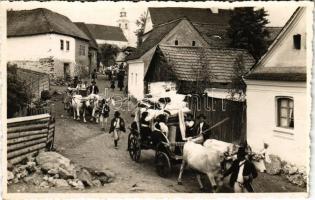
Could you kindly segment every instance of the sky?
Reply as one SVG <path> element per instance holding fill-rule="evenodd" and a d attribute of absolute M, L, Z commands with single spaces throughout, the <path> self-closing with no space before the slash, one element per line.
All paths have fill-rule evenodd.
<path fill-rule="evenodd" d="M 46 8 L 66 16 L 74 22 L 81 22 L 107 25 L 118 26 L 117 20 L 119 19 L 119 13 L 122 8 L 125 8 L 129 21 L 131 39 L 131 43 L 135 45 L 136 39 L 134 32 L 137 28 L 135 23 L 139 16 L 146 11 L 148 7 L 192 7 L 209 8 L 213 7 L 224 8 L 231 8 L 231 3 L 195 2 L 183 2 L 179 3 L 173 2 L 117 2 L 65 2 L 67 1 L 59 2 L 55 1 L 47 2 L 39 2 L 31 1 L 29 2 L 5 2 L 6 8 L 15 10 L 32 9 L 41 7 Z M 266 8 L 264 9 L 269 13 L 268 19 L 270 22 L 268 26 L 283 26 L 297 7 L 297 5 L 286 2 L 286 6 L 283 4 L 275 2 L 269 3 L 262 6 L 261 4 L 258 6 Z M 257 3 L 252 5 L 257 6 Z M 243 3 L 238 5 L 244 5 Z"/>

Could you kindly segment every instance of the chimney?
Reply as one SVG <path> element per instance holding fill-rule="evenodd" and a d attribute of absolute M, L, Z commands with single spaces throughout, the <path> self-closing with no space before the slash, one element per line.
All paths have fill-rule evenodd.
<path fill-rule="evenodd" d="M 218 14 L 218 8 L 211 8 L 212 13 Z"/>

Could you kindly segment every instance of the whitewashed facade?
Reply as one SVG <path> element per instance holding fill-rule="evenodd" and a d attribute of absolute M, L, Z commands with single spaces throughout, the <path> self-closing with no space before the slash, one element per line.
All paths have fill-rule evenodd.
<path fill-rule="evenodd" d="M 256 150 L 262 149 L 264 142 L 268 144 L 270 153 L 280 156 L 281 159 L 305 167 L 308 163 L 310 121 L 309 96 L 307 96 L 308 86 L 308 80 L 297 78 L 299 74 L 306 74 L 306 69 L 311 67 L 307 61 L 307 51 L 310 51 L 310 45 L 306 43 L 307 39 L 306 30 L 306 26 L 307 12 L 306 8 L 299 8 L 294 14 L 266 53 L 254 68 L 252 73 L 256 73 L 258 77 L 246 80 L 247 88 L 247 135 L 248 143 Z M 277 72 L 274 77 L 278 80 L 268 80 L 268 78 L 260 79 L 259 71 Z M 294 35 L 300 35 L 300 48 L 296 48 L 294 40 Z M 292 75 L 296 72 L 297 76 Z"/>

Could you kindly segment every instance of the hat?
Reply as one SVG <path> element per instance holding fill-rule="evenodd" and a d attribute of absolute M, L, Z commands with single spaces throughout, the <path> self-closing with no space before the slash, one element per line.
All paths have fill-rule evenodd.
<path fill-rule="evenodd" d="M 120 112 L 118 111 L 117 110 L 114 114 L 115 117 L 120 117 Z"/>
<path fill-rule="evenodd" d="M 96 85 L 96 81 L 93 80 L 91 83 L 93 84 L 94 82 Z"/>
<path fill-rule="evenodd" d="M 239 147 L 238 149 L 237 156 L 240 157 L 244 157 L 246 154 L 245 148 L 243 147 Z"/>
<path fill-rule="evenodd" d="M 198 117 L 198 119 L 202 119 L 200 118 L 206 119 L 206 116 L 204 114 L 200 114 Z"/>

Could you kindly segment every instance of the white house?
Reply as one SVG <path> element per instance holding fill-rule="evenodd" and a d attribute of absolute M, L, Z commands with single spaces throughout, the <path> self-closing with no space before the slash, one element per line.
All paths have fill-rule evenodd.
<path fill-rule="evenodd" d="M 294 13 L 269 48 L 266 54 L 257 63 L 246 77 L 247 91 L 247 138 L 248 142 L 254 149 L 258 150 L 263 148 L 263 143 L 269 144 L 269 152 L 279 156 L 284 160 L 300 166 L 304 166 L 308 165 L 309 155 L 310 108 L 308 108 L 310 101 L 309 85 L 310 78 L 306 75 L 307 68 L 311 69 L 311 62 L 307 62 L 307 58 L 311 50 L 310 35 L 305 34 L 307 33 L 306 25 L 310 16 L 311 11 L 304 7 L 300 7 Z"/>
<path fill-rule="evenodd" d="M 72 76 L 81 72 L 88 62 L 88 53 L 89 39 L 87 35 L 82 32 L 79 28 L 66 17 L 59 14 L 43 8 L 39 8 L 31 10 L 11 11 L 7 11 L 7 58 L 8 62 L 17 64 L 21 68 L 25 68 L 50 74 L 52 78 Z"/>

